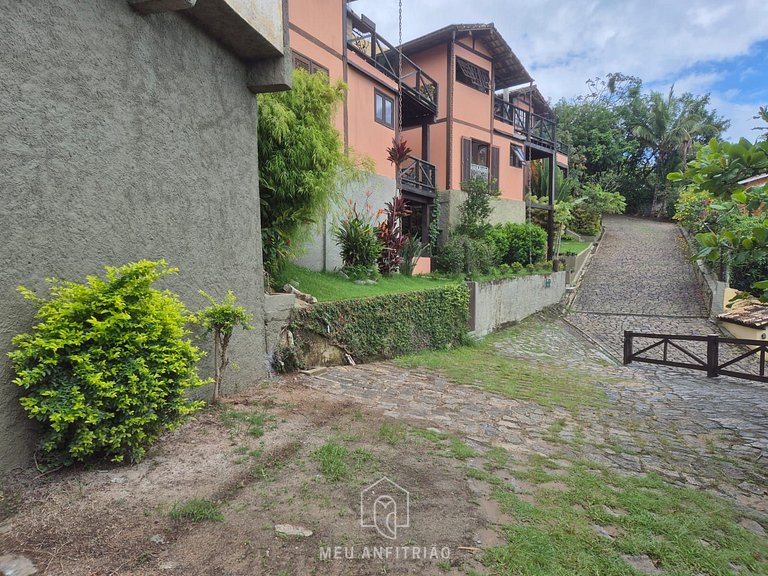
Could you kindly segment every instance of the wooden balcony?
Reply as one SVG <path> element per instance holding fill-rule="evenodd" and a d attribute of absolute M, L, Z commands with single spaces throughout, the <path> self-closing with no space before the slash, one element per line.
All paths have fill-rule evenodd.
<path fill-rule="evenodd" d="M 402 66 L 401 65 L 400 51 L 376 32 L 376 24 L 365 16 L 359 16 L 348 8 L 347 13 L 347 46 L 381 72 L 393 80 L 402 82 L 403 92 L 403 126 L 407 128 L 435 121 L 438 103 L 438 84 L 409 58 L 402 54 Z"/>
<path fill-rule="evenodd" d="M 559 151 L 567 154 L 563 146 L 558 143 L 556 137 L 556 125 L 553 120 L 528 111 L 497 97 L 494 102 L 494 118 L 511 125 L 516 133 L 525 138 L 528 142 L 545 149 Z"/>
<path fill-rule="evenodd" d="M 428 198 L 434 198 L 437 196 L 436 175 L 436 166 L 413 156 L 408 156 L 408 158 L 403 164 L 399 172 L 400 187 L 403 192 L 417 195 Z"/>

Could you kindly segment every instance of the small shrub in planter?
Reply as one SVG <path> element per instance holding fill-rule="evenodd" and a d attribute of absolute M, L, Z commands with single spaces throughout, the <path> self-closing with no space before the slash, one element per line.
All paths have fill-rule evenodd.
<path fill-rule="evenodd" d="M 206 383 L 198 377 L 195 366 L 203 354 L 185 337 L 188 314 L 182 302 L 172 293 L 151 288 L 155 281 L 177 271 L 162 262 L 141 261 L 116 268 L 106 267 L 106 279 L 89 277 L 86 285 L 52 279 L 49 299 L 40 298 L 25 287 L 19 289 L 25 298 L 38 304 L 38 322 L 31 332 L 14 337 L 15 350 L 9 354 L 17 375 L 14 382 L 24 390 L 20 403 L 29 417 L 43 423 L 40 451 L 49 465 L 65 465 L 103 455 L 116 462 L 141 460 L 147 446 L 165 430 L 178 426 L 184 418 L 204 405 L 185 398 L 185 391 Z"/>

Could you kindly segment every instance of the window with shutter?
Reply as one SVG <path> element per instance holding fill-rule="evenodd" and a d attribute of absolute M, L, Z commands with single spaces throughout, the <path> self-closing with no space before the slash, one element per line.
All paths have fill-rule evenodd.
<path fill-rule="evenodd" d="M 474 64 L 461 58 L 456 57 L 456 80 L 487 94 L 490 92 L 490 72 Z"/>

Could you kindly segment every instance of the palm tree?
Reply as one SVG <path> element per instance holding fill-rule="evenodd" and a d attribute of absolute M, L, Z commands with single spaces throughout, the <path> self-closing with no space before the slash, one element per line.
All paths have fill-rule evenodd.
<path fill-rule="evenodd" d="M 705 108 L 709 98 L 697 99 L 686 94 L 681 97 L 674 96 L 674 85 L 665 98 L 660 92 L 652 92 L 647 100 L 647 111 L 640 116 L 632 132 L 639 142 L 647 151 L 648 161 L 654 166 L 654 192 L 651 210 L 652 214 L 661 215 L 666 211 L 666 196 L 665 191 L 666 175 L 687 160 L 692 151 L 694 142 L 702 136 L 719 133 L 722 129 L 722 121 L 718 122 L 714 113 L 707 113 Z"/>

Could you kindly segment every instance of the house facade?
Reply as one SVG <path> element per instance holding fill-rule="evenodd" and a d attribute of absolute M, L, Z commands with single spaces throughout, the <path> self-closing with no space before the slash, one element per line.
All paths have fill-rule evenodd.
<path fill-rule="evenodd" d="M 406 132 L 408 142 L 423 143 L 416 151 L 436 165 L 441 206 L 441 228 L 448 229 L 458 221 L 459 209 L 465 198 L 461 190 L 461 183 L 477 177 L 490 179 L 500 194 L 493 202 L 492 223 L 526 221 L 525 191 L 528 186 L 531 161 L 545 161 L 546 169 L 553 173 L 557 169 L 568 170 L 568 158 L 562 146 L 558 144 L 553 111 L 533 83 L 533 79 L 492 23 L 448 26 L 403 44 L 401 51 L 438 81 L 441 95 L 438 117 L 433 125 L 412 129 Z M 548 202 L 534 207 L 552 212 L 554 189 L 551 189 Z"/>
<path fill-rule="evenodd" d="M 399 177 L 404 196 L 408 199 L 412 214 L 406 225 L 410 231 L 427 238 L 431 206 L 437 196 L 435 167 L 416 154 L 412 154 L 400 168 L 399 175 L 387 158 L 387 148 L 391 146 L 401 122 L 403 127 L 428 125 L 434 121 L 437 111 L 437 83 L 407 58 L 401 59 L 396 47 L 377 32 L 375 23 L 353 11 L 346 0 L 289 0 L 289 27 L 294 66 L 310 72 L 325 72 L 334 80 L 343 80 L 348 86 L 347 96 L 336 118 L 336 124 L 351 155 L 371 160 L 373 171 L 362 181 L 349 184 L 343 192 L 343 197 L 364 211 L 368 203 L 373 213 L 395 197 Z M 343 265 L 333 234 L 333 227 L 347 207 L 343 205 L 331 211 L 317 229 L 312 230 L 304 243 L 307 251 L 296 260 L 301 265 L 318 270 L 333 270 Z M 426 260 L 419 263 L 422 270 L 429 264 Z M 402 108 L 402 118 L 397 117 Z"/>
<path fill-rule="evenodd" d="M 403 223 L 409 232 L 427 240 L 434 206 L 440 204 L 440 228 L 446 232 L 458 221 L 460 207 L 464 200 L 461 183 L 479 175 L 498 185 L 499 197 L 493 200 L 492 223 L 526 221 L 525 193 L 531 161 L 544 162 L 545 170 L 568 169 L 568 156 L 557 141 L 553 111 L 533 83 L 533 79 L 493 24 L 451 25 L 396 47 L 380 35 L 374 22 L 353 10 L 354 3 L 343 0 L 289 0 L 290 43 L 294 52 L 294 65 L 312 72 L 323 71 L 348 83 L 347 99 L 337 118 L 337 125 L 351 153 L 372 158 L 375 172 L 366 182 L 354 184 L 345 191 L 345 197 L 362 206 L 367 200 L 375 211 L 395 195 L 398 179 L 414 214 Z M 331 215 L 307 241 L 308 251 L 297 263 L 314 269 L 332 270 L 342 265 L 332 232 L 333 220 L 344 208 Z M 413 151 L 398 175 L 385 156 L 398 127 L 398 104 L 402 105 L 402 137 Z M 554 177 L 548 202 L 534 206 L 553 213 Z"/>
<path fill-rule="evenodd" d="M 177 293 L 192 310 L 206 305 L 199 289 L 218 297 L 233 289 L 242 305 L 255 315 L 254 329 L 233 340 L 233 355 L 241 369 L 231 374 L 229 385 L 242 388 L 265 376 L 264 292 L 261 247 L 257 138 L 257 92 L 288 89 L 291 69 L 285 22 L 286 8 L 281 0 L 104 0 L 84 2 L 80 0 L 0 0 L 3 17 L 0 21 L 0 125 L 3 135 L 0 145 L 0 228 L 3 232 L 0 265 L 0 472 L 29 462 L 36 439 L 34 429 L 20 407 L 12 367 L 7 356 L 13 336 L 32 328 L 35 308 L 15 291 L 20 284 L 46 295 L 48 276 L 73 281 L 103 274 L 105 265 L 117 266 L 143 259 L 164 259 L 181 271 L 161 286 Z M 211 375 L 214 358 L 210 353 L 201 371 Z"/>

